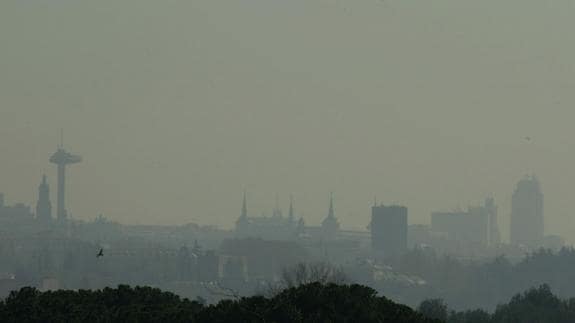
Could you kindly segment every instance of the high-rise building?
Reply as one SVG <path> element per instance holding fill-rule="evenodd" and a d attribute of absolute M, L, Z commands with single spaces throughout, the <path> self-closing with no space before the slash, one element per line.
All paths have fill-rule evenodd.
<path fill-rule="evenodd" d="M 534 248 L 541 246 L 544 235 L 543 202 L 543 195 L 539 181 L 535 176 L 527 176 L 519 181 L 512 197 L 512 207 L 510 229 L 510 240 L 512 244 L 525 245 L 529 247 Z"/>
<path fill-rule="evenodd" d="M 382 252 L 384 257 L 402 254 L 407 248 L 407 235 L 408 211 L 406 207 L 402 206 L 389 206 L 377 205 L 372 207 L 372 214 L 370 227 L 371 231 L 372 248 L 378 252 Z"/>
<path fill-rule="evenodd" d="M 48 182 L 47 184 L 46 176 L 44 175 L 41 183 L 38 189 L 38 199 L 36 209 L 36 216 L 38 220 L 42 222 L 49 223 L 52 219 L 52 208 L 50 200 L 49 189 Z"/>
<path fill-rule="evenodd" d="M 501 239 L 500 234 L 498 223 L 498 210 L 494 198 L 490 197 L 485 200 L 485 204 L 484 208 L 486 209 L 488 215 L 489 227 L 489 235 L 488 239 L 491 246 L 495 246 L 501 243 Z"/>
<path fill-rule="evenodd" d="M 433 212 L 431 215 L 431 230 L 436 233 L 440 233 L 445 235 L 445 237 L 451 241 L 474 243 L 488 244 L 489 218 L 485 208 L 481 207 L 470 207 L 468 211 L 442 212 Z"/>
<path fill-rule="evenodd" d="M 496 245 L 500 243 L 500 239 L 497 216 L 497 207 L 493 198 L 487 198 L 484 205 L 476 206 L 470 206 L 467 211 L 435 212 L 431 213 L 431 231 L 442 236 L 452 242 L 456 242 L 487 245 Z"/>

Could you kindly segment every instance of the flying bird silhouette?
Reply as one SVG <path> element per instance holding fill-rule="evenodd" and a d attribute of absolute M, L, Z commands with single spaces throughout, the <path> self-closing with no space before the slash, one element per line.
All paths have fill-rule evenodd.
<path fill-rule="evenodd" d="M 103 255 L 103 248 L 101 248 L 96 256 L 97 258 L 102 257 L 103 257 L 104 253 Z"/>

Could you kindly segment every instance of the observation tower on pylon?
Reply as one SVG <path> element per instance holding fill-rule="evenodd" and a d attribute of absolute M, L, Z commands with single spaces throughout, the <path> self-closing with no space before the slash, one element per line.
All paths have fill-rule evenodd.
<path fill-rule="evenodd" d="M 67 212 L 65 206 L 65 188 L 66 170 L 66 166 L 72 164 L 79 163 L 83 160 L 80 156 L 71 154 L 64 149 L 63 144 L 63 134 L 61 133 L 60 143 L 59 144 L 56 152 L 50 157 L 50 162 L 57 165 L 57 210 L 56 217 L 58 221 L 65 221 L 67 218 Z"/>

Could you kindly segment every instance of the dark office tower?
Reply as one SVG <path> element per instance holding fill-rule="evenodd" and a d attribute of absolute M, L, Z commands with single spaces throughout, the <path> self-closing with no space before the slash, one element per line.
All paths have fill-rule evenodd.
<path fill-rule="evenodd" d="M 340 227 L 339 223 L 335 215 L 333 201 L 333 194 L 330 198 L 330 202 L 328 214 L 326 218 L 322 221 L 322 227 L 323 237 L 328 239 L 332 239 L 336 237 L 339 231 Z"/>
<path fill-rule="evenodd" d="M 57 165 L 57 174 L 58 180 L 57 195 L 57 220 L 62 221 L 66 220 L 67 216 L 65 205 L 65 180 L 66 166 L 70 164 L 80 163 L 82 160 L 81 156 L 73 155 L 64 150 L 62 142 L 60 144 L 56 152 L 50 157 L 50 162 Z"/>
<path fill-rule="evenodd" d="M 431 215 L 431 228 L 433 232 L 440 233 L 453 242 L 462 242 L 475 244 L 478 243 L 485 245 L 489 245 L 489 216 L 485 207 L 469 207 L 467 212 L 462 211 L 450 212 L 433 212 Z"/>
<path fill-rule="evenodd" d="M 487 210 L 489 224 L 488 239 L 490 245 L 493 246 L 500 244 L 501 240 L 498 225 L 498 210 L 496 205 L 494 199 L 490 197 L 485 200 L 485 204 L 484 208 Z"/>
<path fill-rule="evenodd" d="M 49 223 L 52 219 L 52 208 L 50 200 L 49 189 L 46 178 L 46 175 L 44 175 L 41 183 L 38 189 L 38 199 L 36 209 L 36 215 L 38 220 L 45 223 Z"/>
<path fill-rule="evenodd" d="M 544 229 L 543 210 L 543 196 L 539 182 L 535 176 L 527 176 L 519 181 L 512 197 L 512 208 L 510 228 L 510 239 L 512 244 L 521 244 L 533 248 L 540 247 L 543 240 Z"/>
<path fill-rule="evenodd" d="M 406 207 L 402 206 L 385 206 L 381 205 L 372 207 L 371 232 L 372 248 L 377 252 L 383 254 L 384 257 L 398 255 L 407 250 L 407 226 L 408 211 Z"/>

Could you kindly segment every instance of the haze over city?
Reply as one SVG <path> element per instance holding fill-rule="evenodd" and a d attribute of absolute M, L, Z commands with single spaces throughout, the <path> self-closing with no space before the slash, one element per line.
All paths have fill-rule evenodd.
<path fill-rule="evenodd" d="M 575 62 L 575 2 L 566 0 L 403 1 L 395 0 L 123 0 L 1 0 L 0 11 L 0 322 L 317 322 L 470 323 L 545 322 L 568 323 L 575 322 L 575 218 L 572 210 L 575 156 Z"/>
<path fill-rule="evenodd" d="M 398 1 L 165 1 L 29 1 L 3 1 L 0 5 L 0 38 L 2 45 L 0 148 L 3 154 L 0 182 L 12 184 L 4 192 L 12 200 L 33 203 L 35 185 L 44 172 L 55 185 L 55 171 L 46 161 L 58 141 L 58 129 L 65 128 L 65 146 L 85 156 L 85 162 L 71 170 L 70 209 L 74 216 L 88 220 L 100 213 L 123 223 L 177 223 L 198 222 L 229 227 L 239 208 L 242 190 L 246 189 L 255 213 L 271 212 L 277 193 L 284 209 L 293 193 L 299 210 L 311 223 L 319 223 L 325 215 L 329 193 L 334 191 L 339 217 L 344 226 L 365 228 L 374 195 L 382 202 L 409 205 L 411 223 L 426 223 L 431 210 L 447 210 L 479 203 L 484 196 L 494 196 L 500 205 L 502 226 L 507 226 L 511 193 L 516 182 L 528 172 L 539 175 L 546 197 L 546 229 L 573 241 L 572 199 L 573 131 L 573 57 L 575 45 L 566 31 L 574 28 L 571 2 L 509 1 L 441 1 L 409 3 Z"/>

